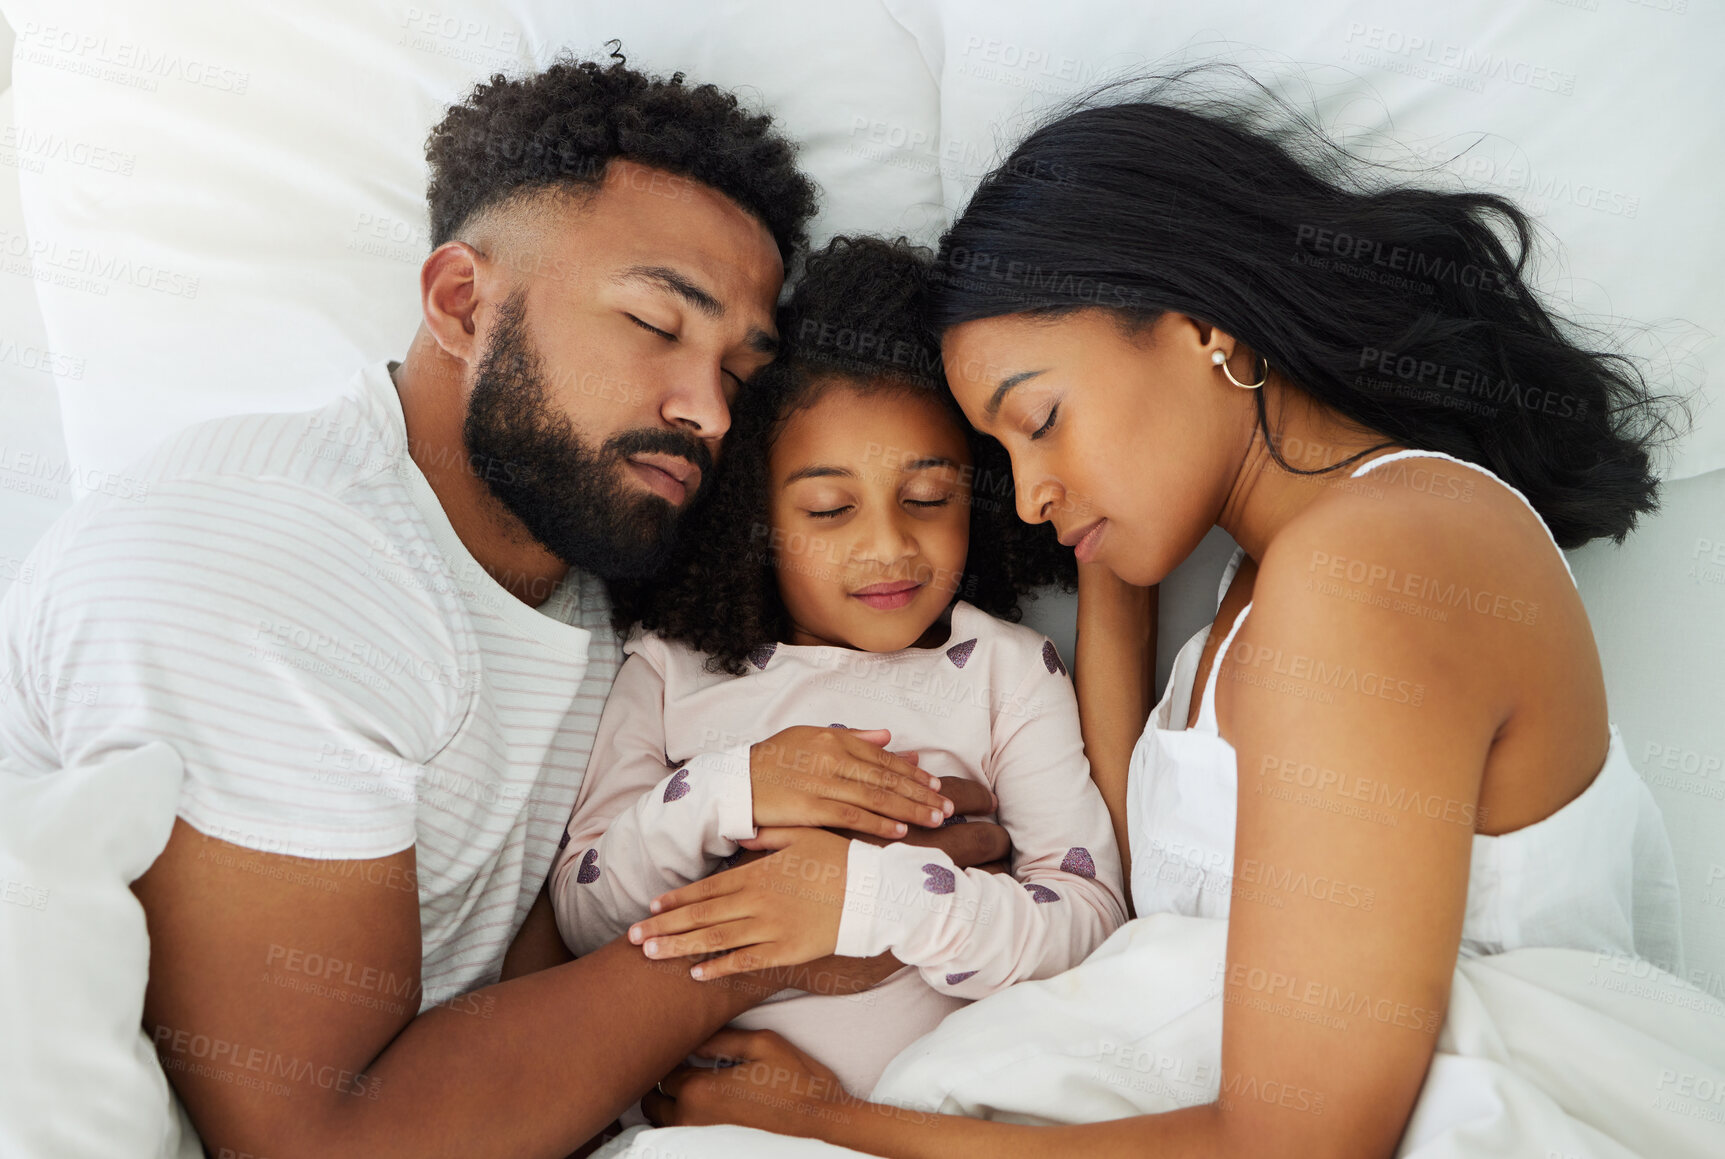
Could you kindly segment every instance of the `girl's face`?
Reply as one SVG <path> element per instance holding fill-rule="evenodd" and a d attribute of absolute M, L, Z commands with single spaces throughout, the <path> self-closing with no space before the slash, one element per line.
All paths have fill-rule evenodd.
<path fill-rule="evenodd" d="M 1245 391 L 1226 392 L 1205 350 L 1212 329 L 1170 312 L 1129 338 L 1108 312 L 1093 309 L 1051 318 L 1011 315 L 961 323 L 943 335 L 943 360 L 951 389 L 973 427 L 998 439 L 1010 455 L 1020 518 L 1031 524 L 1053 521 L 1062 543 L 1076 548 L 1079 562 L 1101 562 L 1124 581 L 1147 586 L 1160 581 L 1198 544 L 1223 509 L 1255 416 Z"/>
<path fill-rule="evenodd" d="M 964 432 L 934 397 L 908 389 L 863 394 L 836 381 L 811 405 L 792 413 L 769 452 L 770 518 L 779 589 L 791 623 L 790 644 L 836 645 L 873 652 L 895 651 L 915 645 L 936 622 L 957 591 L 968 550 L 971 461 Z"/>

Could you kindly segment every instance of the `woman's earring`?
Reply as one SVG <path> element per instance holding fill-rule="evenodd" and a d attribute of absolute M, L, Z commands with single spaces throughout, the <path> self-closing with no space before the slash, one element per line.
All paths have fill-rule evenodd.
<path fill-rule="evenodd" d="M 1212 352 L 1211 360 L 1214 366 L 1218 367 L 1232 384 L 1243 389 L 1259 389 L 1267 382 L 1268 364 L 1264 359 L 1264 367 L 1257 382 L 1249 383 L 1242 382 L 1233 375 L 1228 365 L 1227 355 L 1221 349 Z"/>

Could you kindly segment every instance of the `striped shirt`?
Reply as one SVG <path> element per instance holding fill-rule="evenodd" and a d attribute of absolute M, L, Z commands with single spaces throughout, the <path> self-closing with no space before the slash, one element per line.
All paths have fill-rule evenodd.
<path fill-rule="evenodd" d="M 141 485 L 125 496 L 92 495 L 65 514 L 31 553 L 38 582 L 13 586 L 0 601 L 0 752 L 41 775 L 159 739 L 175 746 L 187 768 L 177 814 L 204 834 L 263 852 L 345 863 L 337 871 L 376 880 L 366 861 L 416 847 L 416 870 L 395 885 L 417 893 L 423 937 L 421 1009 L 497 979 L 503 955 L 545 879 L 583 778 L 606 694 L 622 660 L 602 583 L 574 569 L 537 610 L 499 586 L 461 544 L 428 481 L 409 455 L 404 417 L 387 365 L 378 363 L 357 374 L 347 397 L 314 412 L 224 418 L 182 431 L 132 471 Z"/>

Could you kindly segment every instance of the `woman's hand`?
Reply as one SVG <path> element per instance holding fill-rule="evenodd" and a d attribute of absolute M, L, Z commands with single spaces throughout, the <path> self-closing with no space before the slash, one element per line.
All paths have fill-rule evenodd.
<path fill-rule="evenodd" d="M 909 825 L 937 826 L 953 813 L 954 804 L 937 791 L 941 780 L 913 765 L 915 754 L 896 754 L 883 750 L 891 735 L 886 729 L 861 730 L 836 727 L 794 726 L 750 747 L 750 772 L 755 826 L 810 826 L 853 829 L 891 839 L 905 836 Z"/>
<path fill-rule="evenodd" d="M 692 976 L 706 981 L 748 971 L 803 963 L 831 954 L 835 950 L 844 897 L 849 840 L 819 828 L 767 828 L 743 847 L 772 850 L 771 856 L 697 881 L 656 898 L 651 905 L 654 916 L 630 927 L 627 937 L 653 959 L 735 951 L 691 967 Z"/>
<path fill-rule="evenodd" d="M 833 1072 L 772 1031 L 748 1031 L 725 1028 L 693 1052 L 697 1057 L 728 1060 L 733 1064 L 717 1068 L 679 1066 L 641 1100 L 642 1109 L 654 1126 L 693 1126 L 729 1123 L 791 1135 L 809 1135 L 822 1114 L 830 1115 L 839 1103 L 861 1104 L 844 1090 Z"/>

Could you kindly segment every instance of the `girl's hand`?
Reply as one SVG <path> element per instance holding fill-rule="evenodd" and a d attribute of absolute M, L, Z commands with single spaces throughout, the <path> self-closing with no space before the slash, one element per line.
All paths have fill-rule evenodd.
<path fill-rule="evenodd" d="M 853 829 L 891 839 L 906 836 L 909 824 L 937 826 L 953 813 L 953 803 L 937 791 L 941 780 L 911 764 L 917 754 L 895 754 L 883 750 L 891 735 L 886 729 L 862 730 L 834 727 L 794 726 L 750 747 L 751 787 L 755 826 L 804 826 Z"/>
<path fill-rule="evenodd" d="M 650 904 L 655 916 L 631 926 L 627 937 L 653 959 L 736 951 L 691 967 L 692 977 L 709 980 L 749 971 L 804 963 L 834 953 L 844 897 L 849 840 L 824 830 L 804 828 L 768 828 L 743 846 L 776 851 L 771 856 L 710 876 L 660 896 Z"/>
<path fill-rule="evenodd" d="M 994 873 L 1010 874 L 1011 842 L 1006 829 L 993 821 L 969 821 L 963 824 L 948 824 L 935 828 L 913 826 L 905 837 L 896 839 L 896 843 L 942 849 L 959 869 L 978 868 Z M 954 802 L 956 815 L 948 821 L 998 813 L 999 802 L 995 795 L 981 783 L 958 777 L 943 777 L 940 792 Z M 895 841 L 859 831 L 835 829 L 842 836 L 880 846 L 891 844 Z"/>
<path fill-rule="evenodd" d="M 729 1123 L 791 1135 L 809 1135 L 825 1115 L 830 1116 L 839 1104 L 860 1103 L 843 1089 L 833 1072 L 772 1031 L 748 1031 L 725 1028 L 692 1053 L 701 1058 L 733 1060 L 734 1065 L 718 1068 L 679 1066 L 641 1100 L 642 1109 L 653 1126 L 693 1126 Z"/>

